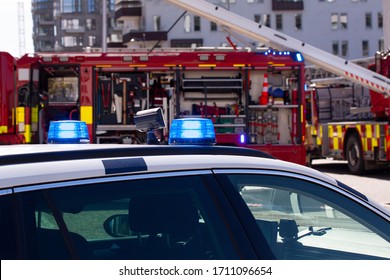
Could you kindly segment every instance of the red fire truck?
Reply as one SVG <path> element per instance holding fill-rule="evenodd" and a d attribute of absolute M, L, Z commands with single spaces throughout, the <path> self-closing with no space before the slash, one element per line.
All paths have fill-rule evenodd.
<path fill-rule="evenodd" d="M 0 144 L 5 144 L 20 143 L 24 141 L 23 135 L 19 134 L 18 132 L 23 130 L 23 128 L 18 129 L 17 124 L 17 119 L 16 119 L 18 108 L 17 100 L 15 94 L 15 75 L 16 59 L 9 54 L 8 53 L 0 52 Z M 18 116 L 23 117 L 21 112 L 18 112 Z"/>
<path fill-rule="evenodd" d="M 234 47 L 234 51 L 189 50 L 169 51 L 131 51 L 115 53 L 46 54 L 25 56 L 16 61 L 7 54 L 2 54 L 1 60 L 6 66 L 2 67 L 3 74 L 1 84 L 2 94 L 14 92 L 13 97 L 2 97 L 2 110 L 0 143 L 15 142 L 20 137 L 6 137 L 7 133 L 23 136 L 23 141 L 30 143 L 44 143 L 48 124 L 52 120 L 74 118 L 84 120 L 89 126 L 90 138 L 97 143 L 108 142 L 139 143 L 144 141 L 143 135 L 135 131 L 132 118 L 138 110 L 155 106 L 163 107 L 168 122 L 173 118 L 195 116 L 212 118 L 216 126 L 217 140 L 220 144 L 245 146 L 265 151 L 280 159 L 306 164 L 306 116 L 313 116 L 306 111 L 303 55 L 306 61 L 342 77 L 381 96 L 385 105 L 390 95 L 390 83 L 388 68 L 369 70 L 243 17 L 204 0 L 166 0 L 173 4 L 221 25 L 226 32 L 236 33 L 261 42 L 272 48 L 295 50 L 290 52 L 268 51 L 263 52 L 238 50 Z M 363 163 L 389 163 L 389 149 L 388 125 L 373 130 L 368 125 L 356 130 L 365 137 L 346 145 L 351 149 L 339 149 L 344 159 L 347 154 L 354 155 L 356 168 L 350 170 L 359 174 Z M 371 149 L 362 160 L 360 146 L 367 145 Z M 373 133 L 382 135 L 375 141 L 367 136 Z M 332 129 L 341 128 L 329 126 L 328 134 L 335 135 Z M 388 116 L 388 106 L 384 105 L 383 113 Z M 338 148 L 345 141 L 338 139 Z M 334 139 L 328 138 L 329 142 L 336 143 Z M 309 159 L 313 149 L 308 150 Z M 16 77 L 12 81 L 8 77 Z"/>
<path fill-rule="evenodd" d="M 45 143 L 49 122 L 55 120 L 75 119 L 85 121 L 89 128 L 91 143 L 145 143 L 145 135 L 135 130 L 133 115 L 140 110 L 153 107 L 162 107 L 168 124 L 172 118 L 195 117 L 205 117 L 213 119 L 216 129 L 217 144 L 243 146 L 264 151 L 278 158 L 302 164 L 306 163 L 305 133 L 304 62 L 300 52 L 278 52 L 271 50 L 259 50 L 231 49 L 203 49 L 155 50 L 151 52 L 144 50 L 128 50 L 124 52 L 92 53 L 59 53 L 26 55 L 17 60 L 6 53 L 0 53 L 2 69 L 1 88 L 2 112 L 0 142 L 6 144 L 19 142 L 32 143 Z M 165 140 L 166 130 L 160 138 Z"/>
<path fill-rule="evenodd" d="M 322 158 L 332 158 L 336 160 L 347 160 L 350 173 L 361 174 L 367 170 L 382 167 L 388 167 L 390 163 L 390 97 L 359 85 L 339 81 L 326 85 L 318 85 L 309 92 L 307 98 L 309 102 L 307 119 L 311 125 L 311 133 L 307 133 L 313 148 L 309 147 L 311 159 Z M 390 70 L 390 59 L 389 52 L 378 52 L 375 57 L 375 63 L 369 67 L 374 72 L 389 76 Z"/>
<path fill-rule="evenodd" d="M 313 133 L 316 141 L 308 142 L 308 157 L 314 157 L 313 151 L 320 151 L 319 156 L 347 160 L 350 171 L 354 173 L 361 173 L 370 167 L 389 166 L 390 162 L 390 139 L 389 122 L 390 78 L 388 53 L 382 53 L 377 57 L 375 69 L 367 69 L 347 60 L 333 55 L 313 46 L 244 17 L 235 14 L 228 10 L 204 0 L 166 0 L 170 3 L 182 8 L 188 12 L 196 14 L 222 26 L 224 30 L 234 35 L 238 34 L 263 43 L 272 48 L 299 51 L 305 58 L 306 62 L 310 63 L 339 77 L 346 79 L 351 84 L 360 87 L 361 91 L 371 92 L 367 94 L 360 93 L 361 99 L 357 90 L 349 89 L 350 93 L 340 91 L 349 90 L 340 88 L 337 94 L 335 89 L 317 88 L 313 90 L 311 96 L 317 95 L 317 99 L 312 101 L 307 116 L 313 116 L 310 120 L 315 125 L 312 130 L 319 129 L 317 134 Z M 361 119 L 359 114 L 351 114 L 351 107 L 358 105 L 363 105 L 370 99 L 368 109 L 373 117 L 369 119 Z M 352 117 L 355 119 L 342 119 L 339 114 Z M 318 108 L 312 105 L 317 101 Z M 316 148 L 310 149 L 316 144 Z M 308 100 L 313 100 L 309 96 Z"/>

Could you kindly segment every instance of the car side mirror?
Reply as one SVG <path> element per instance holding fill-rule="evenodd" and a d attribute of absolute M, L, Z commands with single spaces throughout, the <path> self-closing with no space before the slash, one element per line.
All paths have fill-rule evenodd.
<path fill-rule="evenodd" d="M 115 214 L 117 215 L 110 216 L 103 224 L 103 226 L 107 234 L 113 237 L 126 237 L 131 236 L 131 232 L 129 226 L 129 218 L 128 214 Z"/>

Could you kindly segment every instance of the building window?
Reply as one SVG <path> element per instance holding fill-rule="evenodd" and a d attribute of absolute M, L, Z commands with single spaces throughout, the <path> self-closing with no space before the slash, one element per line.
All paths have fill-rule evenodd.
<path fill-rule="evenodd" d="M 283 28 L 283 18 L 281 14 L 277 14 L 276 17 L 276 30 L 282 30 Z"/>
<path fill-rule="evenodd" d="M 96 23 L 95 19 L 86 19 L 86 26 L 87 30 L 96 30 Z"/>
<path fill-rule="evenodd" d="M 115 27 L 122 30 L 124 29 L 124 22 L 122 21 L 116 21 L 114 18 L 113 20 L 115 24 Z"/>
<path fill-rule="evenodd" d="M 65 13 L 80 13 L 81 11 L 81 0 L 62 0 L 62 12 Z"/>
<path fill-rule="evenodd" d="M 191 16 L 189 15 L 185 15 L 184 20 L 184 29 L 186 33 L 191 32 Z"/>
<path fill-rule="evenodd" d="M 217 31 L 217 24 L 214 22 L 210 22 L 210 31 Z"/>
<path fill-rule="evenodd" d="M 365 26 L 367 29 L 371 29 L 372 27 L 372 14 L 370 13 L 366 13 L 365 16 Z"/>
<path fill-rule="evenodd" d="M 112 34 L 111 34 L 109 38 L 109 42 L 113 42 L 115 43 L 120 42 L 124 41 L 123 40 L 122 34 L 114 33 Z"/>
<path fill-rule="evenodd" d="M 61 29 L 64 30 L 78 30 L 80 28 L 79 21 L 78 19 L 63 19 L 61 22 Z"/>
<path fill-rule="evenodd" d="M 296 14 L 295 17 L 295 29 L 298 30 L 302 30 L 302 15 L 300 14 Z"/>
<path fill-rule="evenodd" d="M 67 20 L 63 19 L 62 21 L 61 19 L 61 30 L 64 30 L 68 28 L 68 24 Z"/>
<path fill-rule="evenodd" d="M 73 36 L 65 36 L 61 38 L 62 40 L 62 46 L 67 47 L 73 47 L 77 46 L 77 37 Z"/>
<path fill-rule="evenodd" d="M 95 11 L 95 0 L 88 0 L 88 6 L 87 10 L 88 8 L 88 13 L 94 13 Z"/>
<path fill-rule="evenodd" d="M 266 14 L 264 15 L 263 16 L 263 24 L 268 27 L 271 27 L 271 16 L 270 14 Z"/>
<path fill-rule="evenodd" d="M 115 11 L 115 1 L 117 0 L 109 0 L 109 11 Z"/>
<path fill-rule="evenodd" d="M 201 39 L 172 39 L 171 42 L 171 47 L 176 48 L 186 48 L 199 47 L 203 46 L 203 40 Z"/>
<path fill-rule="evenodd" d="M 338 56 L 339 54 L 339 42 L 337 41 L 333 41 L 332 44 L 332 54 Z"/>
<path fill-rule="evenodd" d="M 37 30 L 39 30 L 38 34 L 41 36 L 46 36 L 53 35 L 53 29 L 48 27 L 41 27 Z"/>
<path fill-rule="evenodd" d="M 348 26 L 348 17 L 346 13 L 341 13 L 340 15 L 336 13 L 332 13 L 331 16 L 331 28 L 332 30 L 336 30 L 340 29 L 342 30 L 346 30 Z"/>
<path fill-rule="evenodd" d="M 383 15 L 380 11 L 377 16 L 378 26 L 378 28 L 383 28 Z"/>
<path fill-rule="evenodd" d="M 340 25 L 342 30 L 346 30 L 348 26 L 348 20 L 347 15 L 346 13 L 342 13 L 340 16 Z"/>
<path fill-rule="evenodd" d="M 40 48 L 45 50 L 50 49 L 51 49 L 52 44 L 51 43 L 49 40 L 44 40 L 39 42 Z"/>
<path fill-rule="evenodd" d="M 159 16 L 154 16 L 153 19 L 154 31 L 161 31 L 161 17 Z"/>
<path fill-rule="evenodd" d="M 42 21 L 43 22 L 49 21 L 53 21 L 53 14 L 49 13 L 44 13 L 46 14 L 42 14 L 37 17 L 37 19 L 38 23 Z"/>
<path fill-rule="evenodd" d="M 107 23 L 109 29 L 112 29 L 117 27 L 117 21 L 113 18 L 108 18 Z"/>
<path fill-rule="evenodd" d="M 331 29 L 333 30 L 337 30 L 338 28 L 339 15 L 336 13 L 332 13 L 331 16 Z"/>
<path fill-rule="evenodd" d="M 261 15 L 259 14 L 255 14 L 254 16 L 254 20 L 256 23 L 260 23 L 261 21 Z"/>
<path fill-rule="evenodd" d="M 194 31 L 201 31 L 201 20 L 200 16 L 194 16 Z"/>
<path fill-rule="evenodd" d="M 341 56 L 343 57 L 347 57 L 348 53 L 348 41 L 342 41 L 341 44 Z"/>
<path fill-rule="evenodd" d="M 91 47 L 95 47 L 96 45 L 96 36 L 88 36 L 88 46 Z"/>
<path fill-rule="evenodd" d="M 363 40 L 362 43 L 362 53 L 363 57 L 369 56 L 369 41 L 367 40 Z"/>

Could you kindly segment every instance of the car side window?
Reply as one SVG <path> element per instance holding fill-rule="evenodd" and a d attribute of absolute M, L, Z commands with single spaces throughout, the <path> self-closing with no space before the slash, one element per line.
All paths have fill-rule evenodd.
<path fill-rule="evenodd" d="M 275 255 L 279 259 L 373 259 L 390 258 L 390 241 L 385 239 L 389 230 L 387 222 L 382 221 L 378 216 L 342 195 L 313 182 L 295 178 L 282 176 L 237 174 L 226 176 L 236 187 L 252 213 Z"/>
<path fill-rule="evenodd" d="M 29 211 L 34 211 L 34 237 L 28 242 L 35 243 L 29 248 L 36 248 L 29 256 L 36 259 L 70 258 L 93 259 L 234 259 L 238 258 L 227 229 L 212 201 L 201 176 L 188 176 L 131 178 L 123 179 L 115 178 L 111 181 L 84 183 L 74 186 L 70 182 L 68 187 L 53 188 L 24 193 L 20 194 L 31 207 L 24 209 L 25 217 Z"/>

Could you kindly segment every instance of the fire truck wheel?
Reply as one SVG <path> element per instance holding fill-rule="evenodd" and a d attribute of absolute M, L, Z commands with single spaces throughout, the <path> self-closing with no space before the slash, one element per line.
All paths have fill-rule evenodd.
<path fill-rule="evenodd" d="M 362 146 L 357 135 L 353 134 L 348 138 L 346 150 L 346 154 L 348 163 L 348 167 L 351 173 L 356 174 L 362 174 L 364 171 L 364 160 L 363 155 Z"/>

